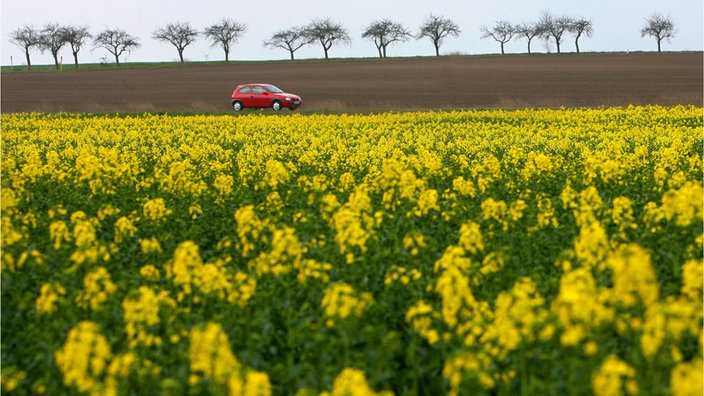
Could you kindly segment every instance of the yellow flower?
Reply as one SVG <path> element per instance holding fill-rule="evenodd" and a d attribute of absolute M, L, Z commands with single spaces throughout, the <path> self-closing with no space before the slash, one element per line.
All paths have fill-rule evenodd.
<path fill-rule="evenodd" d="M 92 244 L 96 241 L 95 228 L 92 221 L 86 220 L 80 220 L 76 222 L 73 231 L 73 237 L 75 241 L 75 245 L 78 247 L 83 247 L 88 246 Z M 55 245 L 56 247 L 56 240 Z"/>
<path fill-rule="evenodd" d="M 280 162 L 276 160 L 271 159 L 266 162 L 266 172 L 265 181 L 272 189 L 276 189 L 280 184 L 285 184 L 291 177 L 288 171 L 284 165 Z"/>
<path fill-rule="evenodd" d="M 610 251 L 607 233 L 603 226 L 597 222 L 592 222 L 582 226 L 578 237 L 574 243 L 574 251 L 578 261 L 588 268 L 595 267 L 602 267 L 606 258 Z"/>
<path fill-rule="evenodd" d="M 98 267 L 97 269 L 88 273 L 83 279 L 84 289 L 80 295 L 76 298 L 76 302 L 79 307 L 86 308 L 96 309 L 102 304 L 108 300 L 109 296 L 117 290 L 117 287 L 111 280 L 109 272 L 103 267 Z"/>
<path fill-rule="evenodd" d="M 146 279 L 146 280 L 153 281 L 158 281 L 160 278 L 160 274 L 159 270 L 153 265 L 149 264 L 140 268 L 140 275 Z"/>
<path fill-rule="evenodd" d="M 588 356 L 594 356 L 598 351 L 598 344 L 594 341 L 588 341 L 588 342 L 584 344 L 583 349 L 584 353 Z"/>
<path fill-rule="evenodd" d="M 168 216 L 172 213 L 172 210 L 167 207 L 163 198 L 157 198 L 147 201 L 143 206 L 143 213 L 145 217 L 153 221 L 165 221 Z"/>
<path fill-rule="evenodd" d="M 650 256 L 646 250 L 636 244 L 630 244 L 620 247 L 619 249 L 608 256 L 606 264 L 613 274 L 613 287 L 614 299 L 627 307 L 632 307 L 639 301 L 647 306 L 657 301 L 659 294 L 659 288 L 655 273 L 651 263 Z"/>
<path fill-rule="evenodd" d="M 229 342 L 227 334 L 223 331 L 221 325 L 217 323 L 209 322 L 205 326 L 193 329 L 190 333 L 189 359 L 191 373 L 199 378 L 206 378 L 219 384 L 227 384 L 231 375 L 238 375 L 241 365 L 232 352 L 229 346 Z"/>
<path fill-rule="evenodd" d="M 702 368 L 702 358 L 694 358 L 691 362 L 681 363 L 677 364 L 672 371 L 670 377 L 670 389 L 673 396 L 701 396 L 704 392 L 704 376 Z"/>
<path fill-rule="evenodd" d="M 11 367 L 3 366 L 1 379 L 2 389 L 7 392 L 11 392 L 15 390 L 21 381 L 25 379 L 27 375 L 26 371 L 18 370 L 15 366 Z"/>
<path fill-rule="evenodd" d="M 137 231 L 137 228 L 132 221 L 132 220 L 122 215 L 115 223 L 115 242 L 120 244 L 123 240 L 133 237 Z"/>
<path fill-rule="evenodd" d="M 438 205 L 438 195 L 437 191 L 433 189 L 430 189 L 423 192 L 418 199 L 417 208 L 413 213 L 417 216 L 423 216 L 428 214 L 432 210 L 439 210 L 440 208 Z"/>
<path fill-rule="evenodd" d="M 387 391 L 383 391 L 379 393 L 375 392 L 368 384 L 364 371 L 353 368 L 344 368 L 337 376 L 333 382 L 331 392 L 322 392 L 320 396 L 390 396 L 393 394 Z"/>
<path fill-rule="evenodd" d="M 48 314 L 56 311 L 56 304 L 60 301 L 61 297 L 65 295 L 66 291 L 59 282 L 48 283 L 41 286 L 40 295 L 36 300 L 36 308 L 39 313 Z"/>
<path fill-rule="evenodd" d="M 635 369 L 614 355 L 610 355 L 602 364 L 600 368 L 592 376 L 592 388 L 596 396 L 613 396 L 625 394 L 634 395 L 638 393 L 638 387 L 635 380 L 636 374 Z"/>
<path fill-rule="evenodd" d="M 90 392 L 98 390 L 102 383 L 102 379 L 112 356 L 107 338 L 99 332 L 98 324 L 88 321 L 82 321 L 75 327 L 71 329 L 65 342 L 55 353 L 55 361 L 63 377 L 64 384 L 68 386 L 74 386 L 81 392 Z"/>
<path fill-rule="evenodd" d="M 71 234 L 69 229 L 66 223 L 60 220 L 56 220 L 50 224 L 49 229 L 50 239 L 52 240 L 54 249 L 57 250 L 61 247 L 62 240 L 68 242 L 71 238 Z"/>
<path fill-rule="evenodd" d="M 266 224 L 260 220 L 254 210 L 254 205 L 247 205 L 236 210 L 234 217 L 237 224 L 237 233 L 241 245 L 242 255 L 246 257 L 249 253 L 255 249 L 255 243 L 253 242 L 258 240 Z"/>
<path fill-rule="evenodd" d="M 433 321 L 439 319 L 440 319 L 440 314 L 434 311 L 432 306 L 420 299 L 416 304 L 410 307 L 406 313 L 405 317 L 405 321 L 410 324 L 412 328 L 416 330 L 428 343 L 432 345 L 438 342 L 440 338 L 438 331 L 433 328 Z"/>
<path fill-rule="evenodd" d="M 469 221 L 471 222 L 464 223 L 460 228 L 460 233 L 458 245 L 473 254 L 477 253 L 484 250 L 484 242 L 480 228 L 479 224 Z"/>
<path fill-rule="evenodd" d="M 323 308 L 326 316 L 340 318 L 344 319 L 350 316 L 361 317 L 365 309 L 374 302 L 370 293 L 358 293 L 347 283 L 342 282 L 333 284 L 327 288 L 321 302 Z"/>
<path fill-rule="evenodd" d="M 234 179 L 231 175 L 219 173 L 216 177 L 214 181 L 214 187 L 218 194 L 219 198 L 226 197 L 232 193 L 234 184 Z"/>
<path fill-rule="evenodd" d="M 161 253 L 162 251 L 161 245 L 158 239 L 153 237 L 148 239 L 139 239 L 138 242 L 140 245 L 142 254 L 157 253 Z"/>
<path fill-rule="evenodd" d="M 403 243 L 404 249 L 408 250 L 412 254 L 410 255 L 416 256 L 420 251 L 420 249 L 426 247 L 425 239 L 424 235 L 417 231 L 416 231 L 403 237 Z"/>
<path fill-rule="evenodd" d="M 125 331 L 129 340 L 129 344 L 131 348 L 141 345 L 148 347 L 161 344 L 162 340 L 160 336 L 151 334 L 147 331 L 153 326 L 159 324 L 161 321 L 159 314 L 162 308 L 176 308 L 176 303 L 164 290 L 158 293 L 146 286 L 140 286 L 138 295 L 132 295 L 125 298 L 122 303 L 123 317 L 126 327 Z"/>
<path fill-rule="evenodd" d="M 255 270 L 258 275 L 270 273 L 277 276 L 290 272 L 294 268 L 299 267 L 302 259 L 303 252 L 303 248 L 293 228 L 285 226 L 280 229 L 274 229 L 271 238 L 271 249 L 267 252 L 263 252 L 255 259 L 249 262 L 249 266 Z"/>
<path fill-rule="evenodd" d="M 574 346 L 586 337 L 587 330 L 612 321 L 615 314 L 614 309 L 608 305 L 609 293 L 597 287 L 596 282 L 590 271 L 584 268 L 578 268 L 564 274 L 560 281 L 559 293 L 552 303 L 551 310 L 565 329 L 561 337 L 561 344 L 565 346 Z"/>
<path fill-rule="evenodd" d="M 688 181 L 680 189 L 670 190 L 663 195 L 662 200 L 662 210 L 666 219 L 669 220 L 674 219 L 677 226 L 687 226 L 693 222 L 698 221 L 701 226 L 702 214 L 704 210 L 702 203 L 704 199 L 704 189 L 700 182 Z"/>
<path fill-rule="evenodd" d="M 407 270 L 406 268 L 399 266 L 393 265 L 386 273 L 384 283 L 388 285 L 394 282 L 399 282 L 404 285 L 408 285 L 412 281 L 420 279 L 421 273 L 416 269 Z"/>
<path fill-rule="evenodd" d="M 683 280 L 681 290 L 681 294 L 688 297 L 693 301 L 702 300 L 702 292 L 704 281 L 704 266 L 701 259 L 693 259 L 686 261 L 682 268 Z"/>

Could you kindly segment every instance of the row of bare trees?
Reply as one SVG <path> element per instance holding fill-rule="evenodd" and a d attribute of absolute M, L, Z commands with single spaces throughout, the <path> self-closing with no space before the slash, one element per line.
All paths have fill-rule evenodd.
<path fill-rule="evenodd" d="M 55 23 L 49 23 L 39 30 L 27 25 L 16 30 L 11 33 L 10 41 L 24 49 L 28 69 L 31 70 L 30 50 L 37 48 L 42 52 L 48 51 L 52 54 L 57 70 L 60 66 L 58 55 L 60 49 L 66 45 L 70 46 L 74 59 L 75 67 L 78 67 L 78 53 L 92 37 L 94 48 L 105 48 L 114 58 L 117 66 L 120 62 L 120 56 L 141 46 L 140 40 L 121 29 L 107 29 L 94 36 L 90 34 L 87 27 L 61 26 Z M 223 18 L 222 20 L 206 28 L 203 32 L 199 32 L 187 23 L 172 23 L 153 31 L 153 38 L 159 40 L 168 42 L 175 46 L 178 52 L 181 62 L 184 62 L 183 53 L 185 48 L 196 40 L 198 36 L 202 34 L 215 45 L 221 46 L 225 53 L 226 60 L 229 60 L 230 47 L 246 30 L 246 25 Z"/>
<path fill-rule="evenodd" d="M 592 21 L 582 17 L 574 18 L 567 16 L 554 16 L 546 11 L 537 22 L 530 23 L 514 24 L 505 20 L 497 21 L 494 26 L 490 28 L 483 26 L 480 29 L 483 38 L 491 38 L 500 43 L 501 49 L 501 53 L 505 54 L 504 47 L 513 37 L 522 37 L 527 39 L 528 46 L 527 48 L 529 55 L 531 52 L 531 43 L 534 38 L 541 38 L 547 41 L 554 40 L 558 54 L 561 52 L 561 45 L 566 33 L 571 33 L 575 35 L 575 41 L 576 52 L 579 53 L 579 39 L 583 36 L 590 37 L 593 33 L 593 25 Z"/>
<path fill-rule="evenodd" d="M 374 42 L 380 58 L 386 57 L 388 45 L 398 42 L 404 42 L 414 38 L 418 39 L 427 38 L 432 41 L 438 56 L 441 44 L 445 37 L 459 35 L 460 30 L 457 24 L 451 20 L 440 16 L 429 15 L 421 27 L 418 34 L 414 35 L 403 25 L 388 18 L 374 21 L 364 30 L 361 37 Z M 273 48 L 280 48 L 288 51 L 293 60 L 295 51 L 308 44 L 319 43 L 322 47 L 327 60 L 330 48 L 336 43 L 351 44 L 351 38 L 348 31 L 339 23 L 334 22 L 329 18 L 316 19 L 307 25 L 294 27 L 282 30 L 275 33 L 270 40 L 265 42 L 265 46 Z"/>
<path fill-rule="evenodd" d="M 531 23 L 513 24 L 505 20 L 497 21 L 493 27 L 489 28 L 485 26 L 480 27 L 482 38 L 491 38 L 500 43 L 502 55 L 504 52 L 504 45 L 514 37 L 521 37 L 527 39 L 527 52 L 531 54 L 531 43 L 534 38 L 538 38 L 555 42 L 557 53 L 561 53 L 561 45 L 566 34 L 570 33 L 574 34 L 574 41 L 576 52 L 580 53 L 579 40 L 583 37 L 591 37 L 593 33 L 593 25 L 592 21 L 583 17 L 555 16 L 546 11 L 537 22 Z M 641 30 L 641 37 L 650 36 L 655 37 L 659 53 L 661 50 L 661 41 L 674 37 L 676 30 L 675 26 L 671 19 L 656 13 L 646 20 L 646 24 Z"/>
<path fill-rule="evenodd" d="M 140 40 L 121 29 L 107 29 L 93 36 L 85 26 L 62 26 L 52 22 L 39 30 L 27 25 L 12 32 L 9 40 L 24 49 L 28 67 L 31 71 L 30 51 L 34 49 L 51 52 L 58 69 L 59 63 L 58 52 L 66 45 L 70 46 L 76 68 L 78 66 L 78 53 L 92 37 L 94 48 L 105 48 L 114 58 L 118 66 L 121 55 L 141 46 Z M 576 51 L 579 52 L 579 40 L 583 37 L 591 37 L 593 30 L 592 21 L 582 17 L 554 16 L 547 11 L 535 23 L 513 24 L 505 20 L 497 21 L 493 27 L 481 26 L 482 38 L 491 38 L 500 43 L 502 55 L 505 44 L 515 37 L 527 38 L 529 55 L 531 52 L 531 43 L 534 38 L 554 41 L 559 54 L 564 37 L 568 33 L 574 34 Z M 440 56 L 440 48 L 446 37 L 458 37 L 461 31 L 455 22 L 445 17 L 429 15 L 414 36 L 404 25 L 389 19 L 374 20 L 363 32 L 361 38 L 374 42 L 380 58 L 386 57 L 388 46 L 398 42 L 427 38 L 433 43 L 436 56 Z M 245 24 L 225 18 L 199 32 L 187 22 L 170 23 L 153 31 L 152 38 L 169 43 L 176 48 L 180 61 L 184 62 L 183 51 L 201 36 L 207 39 L 213 47 L 220 47 L 224 50 L 225 61 L 229 61 L 230 48 L 243 36 L 247 29 Z M 352 40 L 350 35 L 343 25 L 328 18 L 313 20 L 305 26 L 295 26 L 275 32 L 264 45 L 271 48 L 279 48 L 288 51 L 292 60 L 296 51 L 306 45 L 320 44 L 327 60 L 332 46 L 338 43 L 350 45 Z M 671 19 L 656 13 L 647 19 L 640 35 L 656 37 L 659 52 L 661 49 L 661 41 L 673 37 L 676 31 L 675 26 Z"/>

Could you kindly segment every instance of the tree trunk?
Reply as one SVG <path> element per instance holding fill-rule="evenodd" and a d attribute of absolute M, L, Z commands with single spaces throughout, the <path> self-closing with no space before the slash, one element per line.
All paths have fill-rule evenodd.
<path fill-rule="evenodd" d="M 657 40 L 658 53 L 659 52 L 661 52 L 661 41 L 662 39 L 658 37 Z"/>
<path fill-rule="evenodd" d="M 505 43 L 501 42 L 501 54 L 503 55 L 505 54 L 504 49 L 504 44 Z"/>
<path fill-rule="evenodd" d="M 294 50 L 289 50 L 290 54 L 290 60 L 294 60 Z"/>
<path fill-rule="evenodd" d="M 179 53 L 180 63 L 184 63 L 183 54 L 183 50 L 179 50 L 178 53 Z"/>
<path fill-rule="evenodd" d="M 440 57 L 438 56 L 440 56 L 439 51 L 439 46 L 436 42 L 435 45 L 436 56 Z"/>
<path fill-rule="evenodd" d="M 77 54 L 79 52 L 73 52 L 74 60 L 74 64 L 76 69 L 77 68 L 79 67 L 78 63 L 78 59 Z"/>
<path fill-rule="evenodd" d="M 575 39 L 575 45 L 577 54 L 578 53 L 580 53 L 579 45 L 578 43 L 578 39 L 579 38 Z"/>
<path fill-rule="evenodd" d="M 119 66 L 120 64 L 119 61 L 119 57 L 116 53 L 115 56 L 116 66 L 120 67 Z"/>
<path fill-rule="evenodd" d="M 26 70 L 31 71 L 31 65 L 29 49 L 28 48 L 25 50 L 27 65 L 28 69 Z"/>

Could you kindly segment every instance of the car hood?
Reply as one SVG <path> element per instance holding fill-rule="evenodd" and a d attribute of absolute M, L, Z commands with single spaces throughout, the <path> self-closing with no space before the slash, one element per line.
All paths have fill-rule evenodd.
<path fill-rule="evenodd" d="M 283 98 L 289 98 L 293 100 L 294 99 L 300 100 L 300 96 L 294 94 L 286 93 L 282 93 L 277 95 Z"/>

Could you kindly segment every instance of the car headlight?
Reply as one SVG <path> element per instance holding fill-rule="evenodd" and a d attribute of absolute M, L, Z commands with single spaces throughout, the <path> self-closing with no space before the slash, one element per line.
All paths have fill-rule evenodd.
<path fill-rule="evenodd" d="M 288 97 L 287 98 L 286 96 L 285 101 L 291 101 L 292 99 Z"/>

